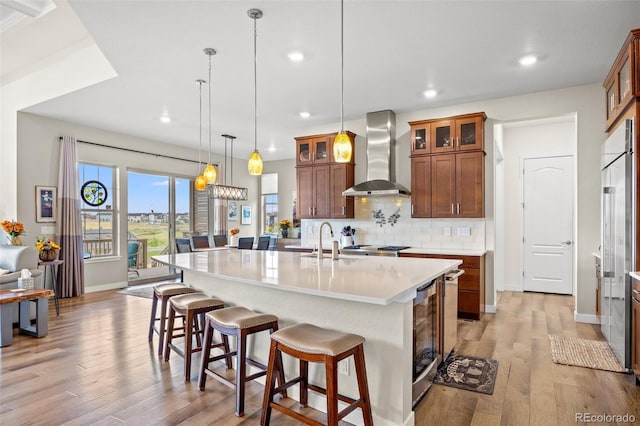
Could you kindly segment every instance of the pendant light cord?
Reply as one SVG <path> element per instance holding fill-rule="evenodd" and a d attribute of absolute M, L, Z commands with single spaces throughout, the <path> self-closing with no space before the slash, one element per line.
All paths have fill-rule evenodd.
<path fill-rule="evenodd" d="M 343 19 L 344 0 L 341 0 L 341 132 L 344 133 L 344 17 Z"/>
<path fill-rule="evenodd" d="M 204 80 L 196 80 L 199 85 L 199 160 L 198 158 L 199 169 L 200 171 L 201 165 L 201 157 L 202 135 L 202 85 L 204 82 Z"/>
<path fill-rule="evenodd" d="M 209 65 L 208 74 L 209 78 L 208 89 L 208 99 L 209 117 L 208 121 L 209 125 L 209 149 L 208 164 L 211 164 L 211 134 L 212 130 L 211 125 L 211 115 L 212 117 L 211 108 L 211 78 L 212 60 L 212 56 L 213 55 L 209 54 Z"/>
<path fill-rule="evenodd" d="M 224 185 L 226 185 L 227 167 L 227 137 L 225 136 L 223 136 L 225 141 L 224 144 Z"/>
<path fill-rule="evenodd" d="M 253 19 L 254 23 L 254 151 L 257 151 L 257 23 L 256 25 L 257 20 L 255 16 Z"/>

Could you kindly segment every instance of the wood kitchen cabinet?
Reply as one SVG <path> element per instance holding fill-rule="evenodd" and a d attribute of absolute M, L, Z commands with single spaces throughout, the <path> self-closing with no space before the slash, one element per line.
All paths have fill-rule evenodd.
<path fill-rule="evenodd" d="M 481 314 L 485 312 L 485 256 L 467 256 L 449 255 L 404 253 L 400 253 L 400 257 L 427 258 L 450 259 L 459 259 L 463 262 L 458 268 L 466 272 L 458 278 L 458 318 L 469 319 L 480 319 Z"/>
<path fill-rule="evenodd" d="M 484 218 L 484 123 L 487 115 L 483 112 L 451 117 L 409 122 L 411 129 L 412 217 L 417 218 Z M 422 139 L 426 135 L 426 148 L 418 144 Z"/>
<path fill-rule="evenodd" d="M 432 217 L 432 203 L 431 184 L 425 184 L 431 181 L 431 156 L 417 156 L 411 158 L 411 199 L 412 203 L 411 214 L 412 218 L 428 218 Z"/>
<path fill-rule="evenodd" d="M 354 198 L 342 196 L 342 192 L 354 185 L 354 165 L 355 149 L 350 163 L 333 163 L 332 148 L 332 142 L 337 133 L 323 135 L 316 135 L 296 138 L 297 156 L 297 200 L 296 219 L 345 218 L 354 218 Z M 355 140 L 355 134 L 347 132 L 353 145 Z M 324 149 L 329 150 L 318 156 L 318 149 L 321 153 Z"/>
<path fill-rule="evenodd" d="M 631 329 L 632 335 L 631 341 L 632 347 L 632 368 L 636 378 L 636 384 L 640 385 L 640 281 L 632 277 L 632 331 Z"/>
<path fill-rule="evenodd" d="M 480 218 L 484 216 L 484 199 L 483 195 L 484 179 L 484 152 L 470 152 L 453 154 L 431 156 L 431 217 L 438 218 Z"/>
<path fill-rule="evenodd" d="M 640 96 L 640 28 L 630 32 L 621 49 L 604 82 L 606 98 L 606 127 L 608 131 L 617 120 L 627 109 L 634 97 Z"/>

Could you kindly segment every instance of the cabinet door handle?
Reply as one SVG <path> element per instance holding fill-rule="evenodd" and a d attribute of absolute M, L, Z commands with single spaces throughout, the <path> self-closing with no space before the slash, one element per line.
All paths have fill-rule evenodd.
<path fill-rule="evenodd" d="M 411 213 L 413 216 L 414 212 L 414 206 L 412 203 L 411 208 Z"/>
<path fill-rule="evenodd" d="M 457 213 L 459 216 L 460 212 L 460 203 L 457 203 Z"/>
<path fill-rule="evenodd" d="M 456 137 L 457 143 L 457 147 L 460 148 L 460 137 L 458 136 Z"/>
<path fill-rule="evenodd" d="M 452 202 L 451 207 L 451 214 L 454 214 L 454 205 Z"/>
<path fill-rule="evenodd" d="M 345 215 L 346 215 L 346 206 L 342 206 L 342 214 Z"/>
<path fill-rule="evenodd" d="M 309 216 L 312 216 L 312 207 L 309 207 Z"/>

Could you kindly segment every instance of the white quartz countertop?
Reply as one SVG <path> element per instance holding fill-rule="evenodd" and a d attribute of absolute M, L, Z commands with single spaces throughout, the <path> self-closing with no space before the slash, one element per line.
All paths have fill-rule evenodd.
<path fill-rule="evenodd" d="M 444 248 L 424 248 L 417 247 L 413 248 L 405 249 L 400 251 L 400 254 L 418 254 L 441 255 L 449 255 L 472 256 L 482 256 L 486 254 L 486 249 L 466 249 Z"/>
<path fill-rule="evenodd" d="M 230 249 L 226 250 L 210 251 L 154 256 L 152 258 L 164 264 L 201 274 L 279 290 L 372 304 L 385 305 L 395 302 L 405 302 L 414 298 L 417 288 L 461 264 L 460 260 L 426 259 L 368 256 L 355 256 L 340 255 L 339 260 L 332 260 L 327 254 L 321 261 L 305 253 Z"/>
<path fill-rule="evenodd" d="M 595 258 L 600 259 L 601 259 L 601 253 L 599 252 L 592 252 L 592 254 Z"/>
<path fill-rule="evenodd" d="M 640 280 L 640 272 L 636 271 L 634 272 L 630 272 L 630 277 L 636 279 L 636 280 Z"/>

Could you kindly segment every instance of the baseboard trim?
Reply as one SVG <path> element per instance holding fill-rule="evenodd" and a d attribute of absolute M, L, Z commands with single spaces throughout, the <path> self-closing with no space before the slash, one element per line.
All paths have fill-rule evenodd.
<path fill-rule="evenodd" d="M 109 290 L 118 289 L 124 288 L 128 286 L 128 282 L 116 282 L 112 283 L 108 283 L 99 285 L 88 286 L 85 286 L 85 293 L 90 293 Z"/>
<path fill-rule="evenodd" d="M 600 324 L 600 320 L 596 315 L 586 314 L 580 314 L 576 311 L 574 311 L 574 320 L 577 322 L 593 324 Z"/>
<path fill-rule="evenodd" d="M 496 305 L 485 305 L 485 313 L 496 313 L 497 308 Z"/>

